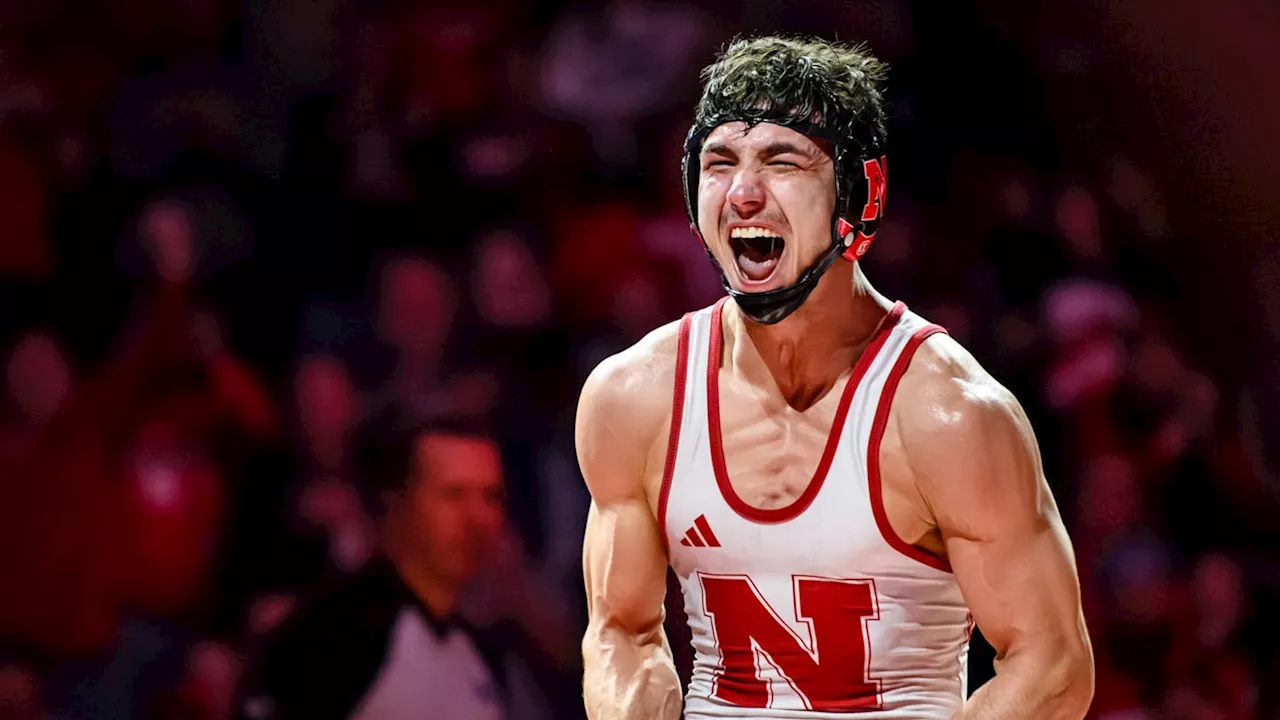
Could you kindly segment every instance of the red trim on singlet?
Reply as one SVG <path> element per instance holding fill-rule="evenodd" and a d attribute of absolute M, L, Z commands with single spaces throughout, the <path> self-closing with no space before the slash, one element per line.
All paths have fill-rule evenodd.
<path fill-rule="evenodd" d="M 722 301 L 713 308 L 707 375 L 707 394 L 710 448 L 713 467 L 719 489 L 728 505 L 743 518 L 760 523 L 776 523 L 788 521 L 803 512 L 813 501 L 825 480 L 841 436 L 849 408 L 856 389 L 873 361 L 906 309 L 903 303 L 897 302 L 883 320 L 870 343 L 858 359 L 842 393 L 827 439 L 823 454 L 813 476 L 801 495 L 789 505 L 780 508 L 768 509 L 757 508 L 743 501 L 734 490 L 727 472 L 723 450 L 718 377 L 721 364 L 722 334 L 721 321 Z"/>
<path fill-rule="evenodd" d="M 868 444 L 867 464 L 869 492 L 874 518 L 882 536 L 889 545 L 902 554 L 923 564 L 945 572 L 952 572 L 948 562 L 927 553 L 901 539 L 893 529 L 888 519 L 883 503 L 880 463 L 880 446 L 886 429 L 893 398 L 899 382 L 905 373 L 916 350 L 930 336 L 939 332 L 946 333 L 945 329 L 937 325 L 928 325 L 917 330 L 907 342 L 886 379 L 875 414 Z"/>
<path fill-rule="evenodd" d="M 672 407 L 672 413 L 667 451 L 657 508 L 659 527 L 664 548 L 668 546 L 666 527 L 666 518 L 669 496 L 674 473 L 681 428 L 687 382 L 687 375 L 692 315 L 686 314 L 679 323 L 677 351 Z"/>

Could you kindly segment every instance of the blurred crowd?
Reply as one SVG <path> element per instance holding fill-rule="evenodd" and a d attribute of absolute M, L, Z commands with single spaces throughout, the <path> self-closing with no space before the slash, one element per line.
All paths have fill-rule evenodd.
<path fill-rule="evenodd" d="M 874 285 L 947 328 L 1023 400 L 1041 442 L 1044 464 L 1074 541 L 1098 669 L 1094 718 L 1237 719 L 1280 716 L 1280 625 L 1264 612 L 1280 601 L 1277 496 L 1259 452 L 1255 409 L 1220 348 L 1204 347 L 1187 297 L 1203 291 L 1178 248 L 1180 228 L 1156 178 L 1114 144 L 1089 153 L 1066 152 L 1039 93 L 1056 79 L 1035 74 L 969 11 L 896 0 L 777 2 L 285 0 L 12 0 L 0 4 L 0 324 L 4 387 L 0 434 L 0 718 L 228 718 L 246 659 L 301 598 L 361 568 L 377 543 L 353 448 L 365 421 L 391 409 L 414 417 L 480 417 L 492 430 L 506 461 L 508 527 L 469 602 L 477 622 L 520 624 L 563 717 L 579 716 L 577 641 L 585 621 L 579 554 L 588 500 L 573 456 L 572 421 L 578 387 L 597 361 L 722 292 L 684 216 L 677 161 L 703 66 L 735 32 L 792 31 L 866 40 L 890 65 L 890 185 L 885 223 L 864 265 Z M 668 626 L 685 672 L 689 657 L 678 596 L 671 597 Z M 990 651 L 977 642 L 972 683 L 991 677 Z"/>

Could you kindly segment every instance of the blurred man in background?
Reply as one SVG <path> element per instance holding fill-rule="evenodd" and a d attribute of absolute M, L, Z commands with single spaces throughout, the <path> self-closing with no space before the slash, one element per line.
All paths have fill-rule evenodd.
<path fill-rule="evenodd" d="M 379 432 L 363 454 L 370 498 L 377 515 L 382 554 L 349 579 L 302 606 L 267 642 L 246 679 L 238 712 L 244 720 L 350 718 L 410 719 L 449 718 L 535 718 L 552 717 L 527 665 L 516 657 L 512 643 L 491 628 L 483 630 L 461 616 L 472 609 L 462 598 L 485 564 L 496 560 L 506 527 L 502 462 L 496 444 L 484 432 L 460 424 L 440 423 L 429 427 L 416 424 Z"/>

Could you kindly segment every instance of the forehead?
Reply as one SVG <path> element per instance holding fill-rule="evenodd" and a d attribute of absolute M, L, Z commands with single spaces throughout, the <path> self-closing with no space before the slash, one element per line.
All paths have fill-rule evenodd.
<path fill-rule="evenodd" d="M 726 147 L 738 154 L 763 152 L 767 147 L 780 143 L 787 143 L 808 154 L 823 154 L 822 148 L 810 137 L 793 129 L 776 124 L 764 122 L 751 126 L 741 120 L 717 126 L 707 137 L 703 144 L 704 149 L 713 144 Z"/>
<path fill-rule="evenodd" d="M 488 438 L 463 436 L 439 433 L 422 436 L 417 442 L 416 463 L 421 475 L 440 485 L 484 488 L 502 483 L 502 469 L 500 453 L 496 444 Z"/>

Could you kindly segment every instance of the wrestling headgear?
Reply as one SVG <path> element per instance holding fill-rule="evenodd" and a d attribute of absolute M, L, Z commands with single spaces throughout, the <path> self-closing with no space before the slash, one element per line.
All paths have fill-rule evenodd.
<path fill-rule="evenodd" d="M 749 126 L 768 121 L 831 144 L 837 197 L 831 221 L 831 246 L 789 286 L 752 294 L 734 289 L 707 246 L 708 254 L 720 272 L 723 286 L 749 318 L 760 324 L 775 324 L 802 305 L 823 275 L 839 257 L 856 261 L 866 252 L 873 240 L 882 214 L 886 188 L 886 159 L 883 153 L 883 121 L 878 104 L 878 93 L 867 102 L 871 117 L 864 117 L 822 93 L 821 82 L 812 78 L 814 62 L 811 57 L 780 52 L 766 57 L 759 67 L 747 71 L 747 83 L 760 85 L 742 96 L 750 103 L 727 101 L 724 78 L 719 85 L 713 68 L 693 124 L 685 141 L 682 168 L 686 210 L 695 234 L 707 245 L 698 224 L 697 192 L 700 175 L 700 151 L 707 136 L 720 125 L 741 120 Z M 772 45 L 802 53 L 812 47 L 798 47 L 795 41 L 768 38 L 735 43 L 726 54 L 731 55 L 739 46 Z M 796 97 L 760 99 L 769 86 L 790 82 L 801 89 Z M 863 74 L 875 76 L 880 66 L 867 56 L 856 56 L 860 61 L 873 64 Z M 833 46 L 822 44 L 821 49 L 830 51 Z"/>

